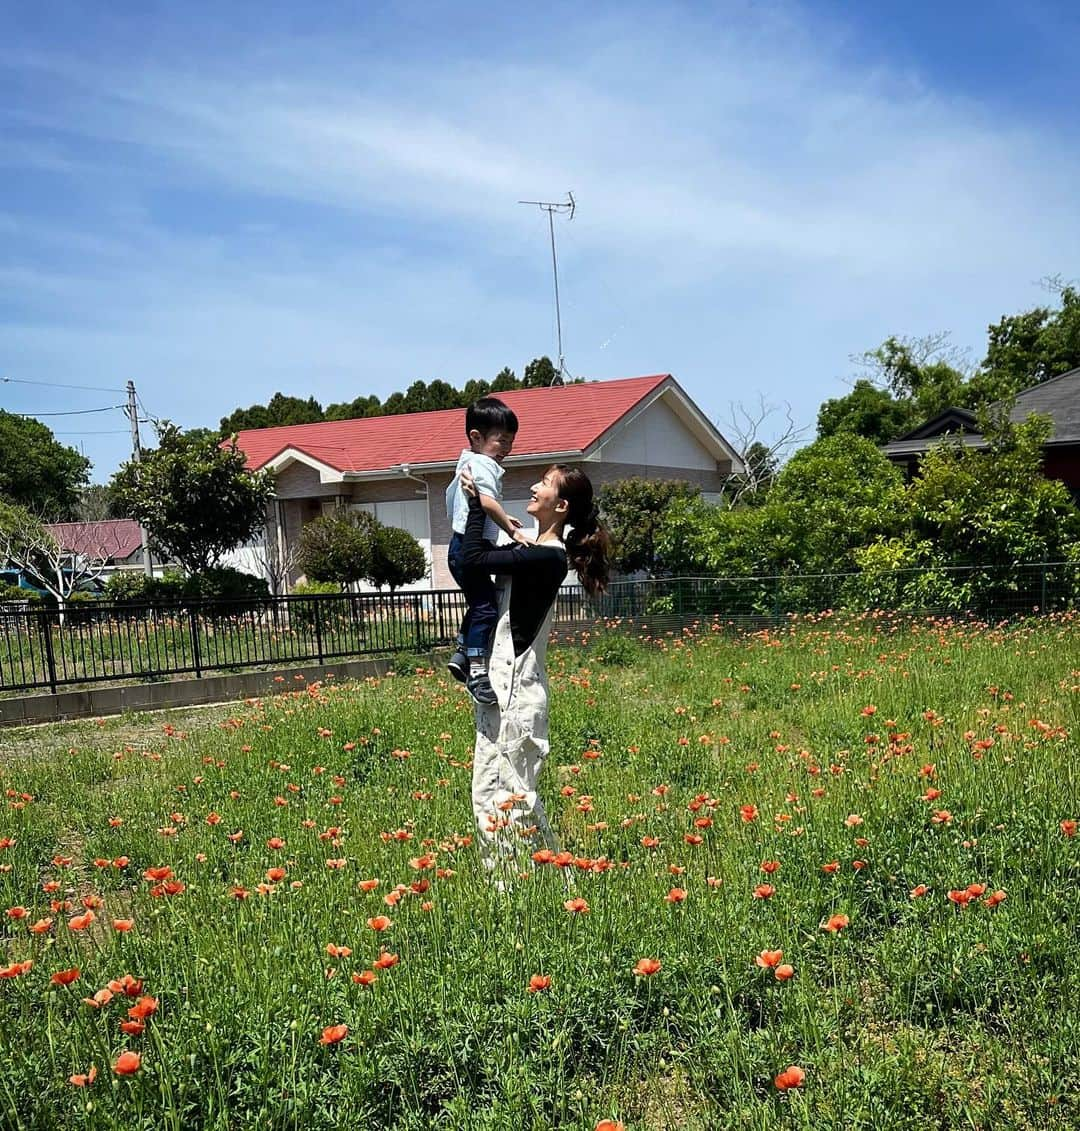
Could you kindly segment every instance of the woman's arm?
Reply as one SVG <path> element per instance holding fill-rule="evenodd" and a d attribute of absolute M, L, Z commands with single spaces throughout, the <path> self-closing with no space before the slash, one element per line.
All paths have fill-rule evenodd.
<path fill-rule="evenodd" d="M 535 568 L 536 560 L 530 560 L 530 549 L 521 543 L 491 549 L 484 545 L 483 534 L 485 513 L 476 494 L 467 494 L 469 511 L 463 539 L 462 552 L 463 564 L 469 568 L 482 568 L 488 572 L 512 574 L 518 572 L 523 568 Z"/>

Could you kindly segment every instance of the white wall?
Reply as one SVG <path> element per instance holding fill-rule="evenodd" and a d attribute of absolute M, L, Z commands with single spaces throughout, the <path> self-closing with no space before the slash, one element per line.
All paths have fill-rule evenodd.
<path fill-rule="evenodd" d="M 688 468 L 706 471 L 716 471 L 716 460 L 702 444 L 693 436 L 675 413 L 661 397 L 601 446 L 598 457 L 601 461 L 634 464 L 643 467 Z"/>

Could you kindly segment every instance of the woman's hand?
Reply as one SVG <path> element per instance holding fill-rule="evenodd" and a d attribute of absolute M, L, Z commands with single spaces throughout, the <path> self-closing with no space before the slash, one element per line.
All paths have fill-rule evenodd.
<path fill-rule="evenodd" d="M 467 465 L 459 472 L 459 480 L 463 491 L 468 495 L 474 497 L 478 497 L 478 491 L 474 480 L 472 476 L 470 467 Z"/>

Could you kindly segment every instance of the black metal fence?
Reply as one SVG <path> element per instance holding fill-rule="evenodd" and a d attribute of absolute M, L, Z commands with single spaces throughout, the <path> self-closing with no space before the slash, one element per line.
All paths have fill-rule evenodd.
<path fill-rule="evenodd" d="M 0 605 L 0 693 L 92 683 L 328 661 L 377 653 L 422 652 L 451 644 L 465 609 L 462 594 L 455 589 L 413 593 L 299 596 L 266 599 L 142 604 L 89 602 L 69 606 L 64 612 L 17 603 Z M 1080 606 L 1080 564 L 1046 563 L 1032 566 L 975 567 L 866 573 L 717 578 L 680 578 L 616 582 L 602 598 L 592 600 L 576 585 L 559 591 L 554 622 L 563 629 L 604 621 L 661 631 L 706 617 L 736 624 L 776 624 L 793 613 L 876 608 L 928 614 L 968 613 L 999 620 Z"/>

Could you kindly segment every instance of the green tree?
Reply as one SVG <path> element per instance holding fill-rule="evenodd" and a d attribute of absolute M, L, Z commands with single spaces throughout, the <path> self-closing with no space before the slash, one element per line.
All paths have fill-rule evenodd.
<path fill-rule="evenodd" d="M 380 415 L 382 411 L 382 404 L 378 397 L 374 395 L 360 396 L 351 401 L 331 404 L 325 410 L 324 418 L 329 421 L 366 418 Z"/>
<path fill-rule="evenodd" d="M 88 480 L 90 461 L 73 449 L 58 442 L 49 428 L 37 420 L 0 410 L 0 497 L 52 520 L 68 519 L 74 515 L 78 504 L 80 491 Z"/>
<path fill-rule="evenodd" d="M 823 438 L 843 434 L 862 436 L 878 444 L 884 444 L 916 426 L 914 407 L 910 401 L 900 401 L 887 389 L 881 388 L 864 378 L 858 380 L 850 393 L 842 397 L 827 400 L 820 406 L 817 421 L 817 436 Z"/>
<path fill-rule="evenodd" d="M 487 395 L 497 395 L 502 392 L 511 391 L 520 388 L 522 384 L 510 368 L 504 367 L 495 377 L 490 384 Z"/>
<path fill-rule="evenodd" d="M 245 456 L 232 442 L 221 443 L 205 436 L 190 436 L 166 421 L 160 428 L 158 448 L 144 453 L 141 463 L 126 462 L 111 480 L 121 506 L 146 529 L 157 552 L 180 562 L 192 574 L 200 574 L 215 566 L 226 552 L 248 541 L 265 526 L 266 507 L 273 495 L 273 476 L 267 471 L 249 472 L 245 467 Z"/>
<path fill-rule="evenodd" d="M 544 356 L 535 359 L 526 365 L 522 381 L 522 387 L 528 388 L 547 387 L 553 383 L 559 374 L 550 358 Z"/>
<path fill-rule="evenodd" d="M 427 564 L 423 550 L 418 541 L 409 532 L 399 528 L 377 524 L 371 546 L 371 559 L 366 575 L 367 580 L 380 589 L 385 585 L 393 592 L 401 586 L 420 580 L 427 574 Z"/>
<path fill-rule="evenodd" d="M 77 521 L 88 522 L 97 522 L 128 517 L 124 512 L 111 485 L 92 484 L 80 491 L 74 517 Z"/>
<path fill-rule="evenodd" d="M 365 512 L 353 512 L 323 515 L 305 524 L 301 531 L 298 565 L 310 581 L 331 582 L 346 586 L 366 579 L 371 569 L 374 538 L 377 523 L 373 516 Z"/>
<path fill-rule="evenodd" d="M 322 407 L 314 397 L 302 398 L 275 392 L 267 405 L 253 405 L 246 409 L 238 409 L 220 421 L 220 432 L 227 436 L 246 429 L 272 427 L 319 422 L 324 419 Z"/>
<path fill-rule="evenodd" d="M 671 571 L 657 544 L 657 533 L 674 501 L 698 498 L 701 489 L 682 480 L 652 480 L 639 477 L 632 477 L 602 486 L 599 496 L 599 508 L 615 539 L 616 550 L 613 562 L 616 569 L 629 574 L 643 569 L 651 576 L 663 576 Z"/>
<path fill-rule="evenodd" d="M 903 495 L 904 511 L 914 539 L 932 545 L 934 561 L 951 565 L 1003 566 L 1064 559 L 1080 535 L 1080 517 L 1066 487 L 1060 481 L 1046 478 L 1042 471 L 1043 447 L 1053 428 L 1049 418 L 1032 414 L 1024 423 L 1010 424 L 1004 407 L 994 414 L 983 409 L 979 423 L 986 446 L 985 450 L 946 441 L 931 448 L 921 462 L 918 473 Z"/>
<path fill-rule="evenodd" d="M 1060 308 L 1041 306 L 1019 314 L 1004 317 L 988 328 L 988 347 L 986 356 L 972 379 L 965 404 L 973 408 L 985 403 L 1006 399 L 1027 388 L 1043 382 L 1080 366 L 1080 290 L 1052 279 L 1049 284 L 1059 292 Z"/>

